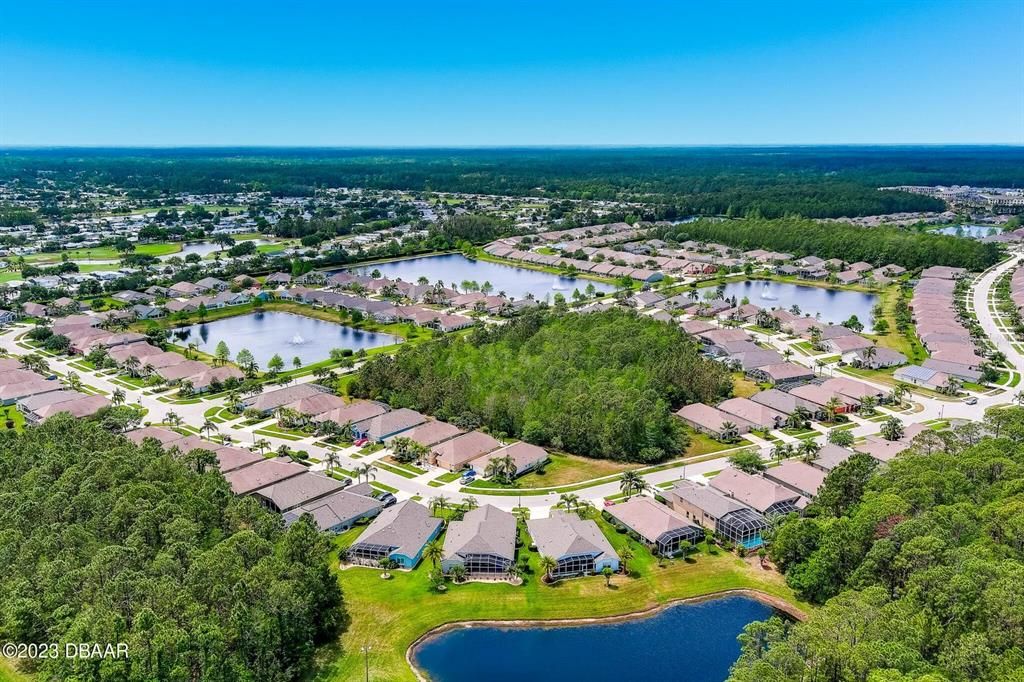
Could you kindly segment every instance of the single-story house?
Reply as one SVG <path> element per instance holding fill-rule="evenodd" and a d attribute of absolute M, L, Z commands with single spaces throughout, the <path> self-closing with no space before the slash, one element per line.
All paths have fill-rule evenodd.
<path fill-rule="evenodd" d="M 58 381 L 47 380 L 40 377 L 24 381 L 20 381 L 9 384 L 0 385 L 0 405 L 7 406 L 12 405 L 23 398 L 49 392 L 61 390 L 63 388 Z"/>
<path fill-rule="evenodd" d="M 466 513 L 461 521 L 453 521 L 449 523 L 443 546 L 442 571 L 447 574 L 456 565 L 462 566 L 468 576 L 503 576 L 515 560 L 517 528 L 516 519 L 511 513 L 501 510 L 489 504 L 485 504 Z"/>
<path fill-rule="evenodd" d="M 838 403 L 835 410 L 837 414 L 844 414 L 856 410 L 860 401 L 843 396 L 816 384 L 805 384 L 789 390 L 789 394 L 803 400 L 815 412 L 824 412 L 825 407 L 834 400 Z"/>
<path fill-rule="evenodd" d="M 601 573 L 606 567 L 618 572 L 620 558 L 594 520 L 582 519 L 574 513 L 555 509 L 548 518 L 530 519 L 527 524 L 530 535 L 540 554 L 555 559 L 557 566 L 551 573 L 554 578 Z"/>
<path fill-rule="evenodd" d="M 307 471 L 299 475 L 287 478 L 255 491 L 251 494 L 271 510 L 280 513 L 287 512 L 299 506 L 327 496 L 345 487 L 346 483 L 325 475 Z"/>
<path fill-rule="evenodd" d="M 349 423 L 353 424 L 382 415 L 389 410 L 386 406 L 377 402 L 365 400 L 358 400 L 341 407 L 332 409 L 314 416 L 312 422 L 332 421 L 342 426 Z"/>
<path fill-rule="evenodd" d="M 618 524 L 624 526 L 648 546 L 655 553 L 665 556 L 672 556 L 678 553 L 682 542 L 697 543 L 703 540 L 704 536 L 703 530 L 689 521 L 679 513 L 646 496 L 637 496 L 607 508 L 605 512 Z"/>
<path fill-rule="evenodd" d="M 762 404 L 755 402 L 743 397 L 734 397 L 721 402 L 718 406 L 719 410 L 748 423 L 759 429 L 770 430 L 779 428 L 785 423 L 787 415 Z"/>
<path fill-rule="evenodd" d="M 929 358 L 922 362 L 922 367 L 935 370 L 962 380 L 974 383 L 980 383 L 982 378 L 982 372 L 964 364 L 933 358 Z"/>
<path fill-rule="evenodd" d="M 842 354 L 850 352 L 869 348 L 875 345 L 872 341 L 856 334 L 852 334 L 823 340 L 820 344 L 825 351 L 835 353 Z"/>
<path fill-rule="evenodd" d="M 841 357 L 842 361 L 852 366 L 874 369 L 894 367 L 906 364 L 907 359 L 904 354 L 885 347 L 874 346 L 874 351 L 867 353 L 865 348 L 844 352 Z"/>
<path fill-rule="evenodd" d="M 924 387 L 938 391 L 944 391 L 949 385 L 949 375 L 936 369 L 917 365 L 909 365 L 898 368 L 894 373 L 893 378 L 898 381 Z"/>
<path fill-rule="evenodd" d="M 802 508 L 806 502 L 801 495 L 759 476 L 755 476 L 728 466 L 710 480 L 710 485 L 722 493 L 739 501 L 765 516 L 784 515 Z"/>
<path fill-rule="evenodd" d="M 354 544 L 350 546 L 347 554 L 348 560 L 362 565 L 377 566 L 382 559 L 389 558 L 403 568 L 412 569 L 420 562 L 424 547 L 439 535 L 443 527 L 442 519 L 432 517 L 428 509 L 414 501 L 408 500 L 385 509 L 375 518 Z"/>
<path fill-rule="evenodd" d="M 322 498 L 303 504 L 285 513 L 283 517 L 286 526 L 293 524 L 304 514 L 310 514 L 319 529 L 324 532 L 339 533 L 346 531 L 358 522 L 376 517 L 384 508 L 381 502 L 372 497 L 344 490 L 340 490 Z"/>
<path fill-rule="evenodd" d="M 705 433 L 719 440 L 731 440 L 750 430 L 751 424 L 742 419 L 702 403 L 694 403 L 683 407 L 675 413 L 685 423 L 692 428 L 700 432 Z"/>
<path fill-rule="evenodd" d="M 782 362 L 751 368 L 746 371 L 747 376 L 758 382 L 782 386 L 811 380 L 815 376 L 812 369 L 792 362 Z"/>
<path fill-rule="evenodd" d="M 542 447 L 521 441 L 518 441 L 490 452 L 470 462 L 471 466 L 480 472 L 484 472 L 490 460 L 507 457 L 511 457 L 516 467 L 516 476 L 521 476 L 535 469 L 549 459 L 548 453 Z"/>
<path fill-rule="evenodd" d="M 827 473 L 799 460 L 787 460 L 782 462 L 777 466 L 766 469 L 762 476 L 767 480 L 782 485 L 788 489 L 809 499 L 815 497 L 823 484 Z"/>
<path fill-rule="evenodd" d="M 435 445 L 431 450 L 430 463 L 451 471 L 456 471 L 462 469 L 472 461 L 502 446 L 501 442 L 489 435 L 480 431 L 472 431 Z"/>
<path fill-rule="evenodd" d="M 829 443 L 825 443 L 817 453 L 815 459 L 810 462 L 810 465 L 827 473 L 841 464 L 854 454 L 851 450 Z"/>
<path fill-rule="evenodd" d="M 230 486 L 233 493 L 237 495 L 247 495 L 267 486 L 308 472 L 306 467 L 284 458 L 274 458 L 261 461 L 234 471 L 225 473 L 224 476 Z M 199 447 L 206 447 L 206 442 Z"/>
<path fill-rule="evenodd" d="M 761 534 L 768 525 L 764 517 L 746 505 L 726 495 L 712 487 L 684 479 L 663 493 L 669 507 L 686 519 L 749 549 L 760 546 L 763 542 Z"/>
<path fill-rule="evenodd" d="M 425 447 L 430 447 L 461 435 L 466 432 L 451 424 L 434 419 L 430 419 L 424 423 L 389 439 L 400 438 L 407 438 Z"/>
<path fill-rule="evenodd" d="M 311 383 L 303 383 L 290 386 L 256 395 L 246 399 L 242 403 L 243 409 L 255 409 L 264 414 L 269 414 L 278 408 L 312 396 L 331 392 L 327 388 Z"/>
<path fill-rule="evenodd" d="M 425 422 L 427 418 L 418 412 L 407 408 L 400 408 L 353 424 L 352 428 L 357 438 L 366 438 L 375 442 L 382 442 L 387 438 L 399 434 Z"/>

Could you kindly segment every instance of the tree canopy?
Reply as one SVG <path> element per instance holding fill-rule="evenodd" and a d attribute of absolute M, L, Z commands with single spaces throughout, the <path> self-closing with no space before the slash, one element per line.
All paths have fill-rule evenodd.
<path fill-rule="evenodd" d="M 826 259 L 837 258 L 850 262 L 864 261 L 879 266 L 894 263 L 912 269 L 941 265 L 966 268 L 977 271 L 983 270 L 996 263 L 1002 257 L 998 244 L 924 232 L 920 233 L 893 227 L 862 227 L 840 223 L 824 223 L 793 217 L 776 219 L 750 218 L 739 220 L 703 220 L 662 229 L 661 236 L 681 242 L 689 240 L 719 243 L 745 250 L 762 249 L 791 253 L 799 257 L 811 255 Z"/>
<path fill-rule="evenodd" d="M 763 680 L 1020 680 L 1024 657 L 1024 409 L 1014 407 L 988 417 L 991 432 L 1000 436 L 980 439 L 975 424 L 951 434 L 926 433 L 916 439 L 914 448 L 876 471 L 861 458 L 852 458 L 829 474 L 823 490 L 804 518 L 790 517 L 775 531 L 770 557 L 785 571 L 787 582 L 805 598 L 826 604 L 804 623 L 790 625 L 778 620 L 752 624 L 741 638 L 744 652 L 732 671 L 732 682 Z"/>
<path fill-rule="evenodd" d="M 325 560 L 329 543 L 306 519 L 285 530 L 279 517 L 264 510 L 254 499 L 233 497 L 210 452 L 198 451 L 176 457 L 162 451 L 152 440 L 138 446 L 87 421 L 58 416 L 21 434 L 0 433 L 0 636 L 1 641 L 71 643 L 81 642 L 128 643 L 129 658 L 97 662 L 62 658 L 38 660 L 33 670 L 43 680 L 294 680 L 309 674 L 316 645 L 335 639 L 344 619 L 342 596 Z"/>
<path fill-rule="evenodd" d="M 364 366 L 350 388 L 352 395 L 386 401 L 394 407 L 411 407 L 470 429 L 477 424 L 534 443 L 593 457 L 646 462 L 658 461 L 680 452 L 688 441 L 671 409 L 695 401 L 713 402 L 731 392 L 731 376 L 721 364 L 702 358 L 694 342 L 679 329 L 623 309 L 598 313 L 558 315 L 549 311 L 535 311 L 505 325 L 475 329 L 468 338 L 447 338 L 404 349 L 395 356 L 380 356 Z"/>

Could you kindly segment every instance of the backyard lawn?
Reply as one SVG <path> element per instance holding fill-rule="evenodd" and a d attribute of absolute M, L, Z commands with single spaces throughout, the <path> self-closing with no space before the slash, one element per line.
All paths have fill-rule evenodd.
<path fill-rule="evenodd" d="M 379 569 L 355 568 L 337 571 L 343 589 L 350 622 L 338 645 L 324 652 L 330 659 L 323 662 L 316 680 L 360 680 L 364 663 L 361 646 L 369 646 L 370 679 L 411 682 L 416 678 L 404 660 L 407 648 L 419 637 L 441 624 L 476 619 L 564 619 L 628 614 L 677 600 L 733 589 L 757 589 L 806 610 L 777 573 L 764 571 L 733 555 L 718 550 L 714 556 L 703 550 L 692 555 L 689 561 L 671 560 L 662 568 L 643 546 L 598 521 L 617 551 L 628 544 L 636 557 L 628 563 L 633 576 L 615 575 L 610 590 L 600 576 L 563 581 L 554 587 L 540 584 L 539 555 L 521 547 L 519 557 L 530 559 L 523 585 L 472 583 L 450 586 L 446 593 L 436 593 L 428 581 L 429 565 L 422 564 L 412 572 L 394 571 L 392 580 L 381 580 Z M 358 531 L 339 536 L 336 543 L 340 548 L 354 541 Z"/>

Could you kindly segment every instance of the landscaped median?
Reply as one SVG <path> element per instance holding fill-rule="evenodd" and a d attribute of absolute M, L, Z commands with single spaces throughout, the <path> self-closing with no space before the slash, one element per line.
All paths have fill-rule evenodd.
<path fill-rule="evenodd" d="M 408 650 L 420 637 L 445 624 L 473 620 L 556 620 L 620 616 L 641 612 L 679 600 L 733 590 L 754 590 L 805 612 L 810 607 L 796 599 L 780 574 L 760 569 L 756 558 L 742 559 L 718 549 L 711 555 L 703 545 L 687 560 L 667 560 L 662 567 L 645 547 L 598 519 L 598 523 L 618 552 L 628 545 L 634 556 L 628 563 L 632 576 L 615 575 L 610 589 L 601 576 L 561 581 L 555 587 L 541 584 L 538 554 L 521 547 L 520 558 L 529 557 L 529 568 L 520 587 L 506 583 L 468 583 L 450 586 L 443 594 L 433 589 L 427 575 L 431 568 L 426 562 L 411 572 L 392 571 L 392 580 L 381 580 L 379 569 L 351 568 L 337 572 L 344 591 L 350 623 L 334 652 L 336 657 L 323 665 L 315 679 L 344 681 L 360 679 L 364 672 L 363 646 L 369 646 L 367 658 L 371 678 L 396 682 L 413 682 L 417 678 L 405 659 Z M 351 545 L 363 527 L 338 537 L 338 547 Z"/>

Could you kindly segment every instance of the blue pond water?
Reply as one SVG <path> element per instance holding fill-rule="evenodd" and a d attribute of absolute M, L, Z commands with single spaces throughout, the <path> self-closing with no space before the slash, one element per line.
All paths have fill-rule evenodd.
<path fill-rule="evenodd" d="M 427 640 L 414 651 L 414 661 L 435 682 L 505 682 L 573 680 L 592 682 L 617 682 L 647 678 L 676 682 L 721 682 L 740 653 L 737 637 L 748 623 L 770 617 L 774 609 L 747 597 L 731 596 L 705 602 L 672 606 L 648 618 L 614 623 L 561 627 L 536 627 L 518 628 L 476 627 L 455 629 Z"/>
<path fill-rule="evenodd" d="M 243 347 L 251 352 L 262 370 L 274 354 L 279 354 L 290 370 L 293 357 L 298 357 L 306 365 L 327 359 L 332 348 L 366 349 L 398 343 L 402 340 L 394 335 L 364 331 L 326 321 L 278 311 L 269 311 L 221 319 L 203 324 L 196 324 L 172 330 L 172 341 L 181 344 L 196 343 L 201 351 L 213 354 L 221 339 L 228 345 L 232 360 Z"/>
<path fill-rule="evenodd" d="M 609 292 L 614 290 L 613 286 L 583 278 L 568 278 L 544 272 L 481 260 L 471 260 L 460 254 L 441 255 L 412 258 L 369 266 L 355 270 L 361 274 L 368 275 L 377 269 L 386 278 L 415 282 L 421 277 L 426 277 L 432 283 L 440 280 L 449 285 L 454 282 L 462 292 L 462 281 L 475 281 L 480 286 L 489 281 L 495 294 L 502 292 L 514 299 L 524 298 L 527 293 L 532 293 L 537 300 L 552 300 L 557 292 L 569 299 L 577 287 L 582 294 L 590 283 L 600 292 Z"/>
<path fill-rule="evenodd" d="M 974 239 L 981 239 L 988 236 L 998 234 L 1002 231 L 995 226 L 987 225 L 954 225 L 935 230 L 935 233 L 940 234 L 957 236 Z"/>
<path fill-rule="evenodd" d="M 809 313 L 812 317 L 820 313 L 820 319 L 824 321 L 839 324 L 854 314 L 869 332 L 873 320 L 872 309 L 878 301 L 878 295 L 854 291 L 829 289 L 823 287 L 805 286 L 788 283 L 757 281 L 729 282 L 725 287 L 724 296 L 731 299 L 734 295 L 739 303 L 745 297 L 753 304 L 765 309 L 776 308 L 790 309 L 794 304 L 799 306 L 802 316 Z"/>

